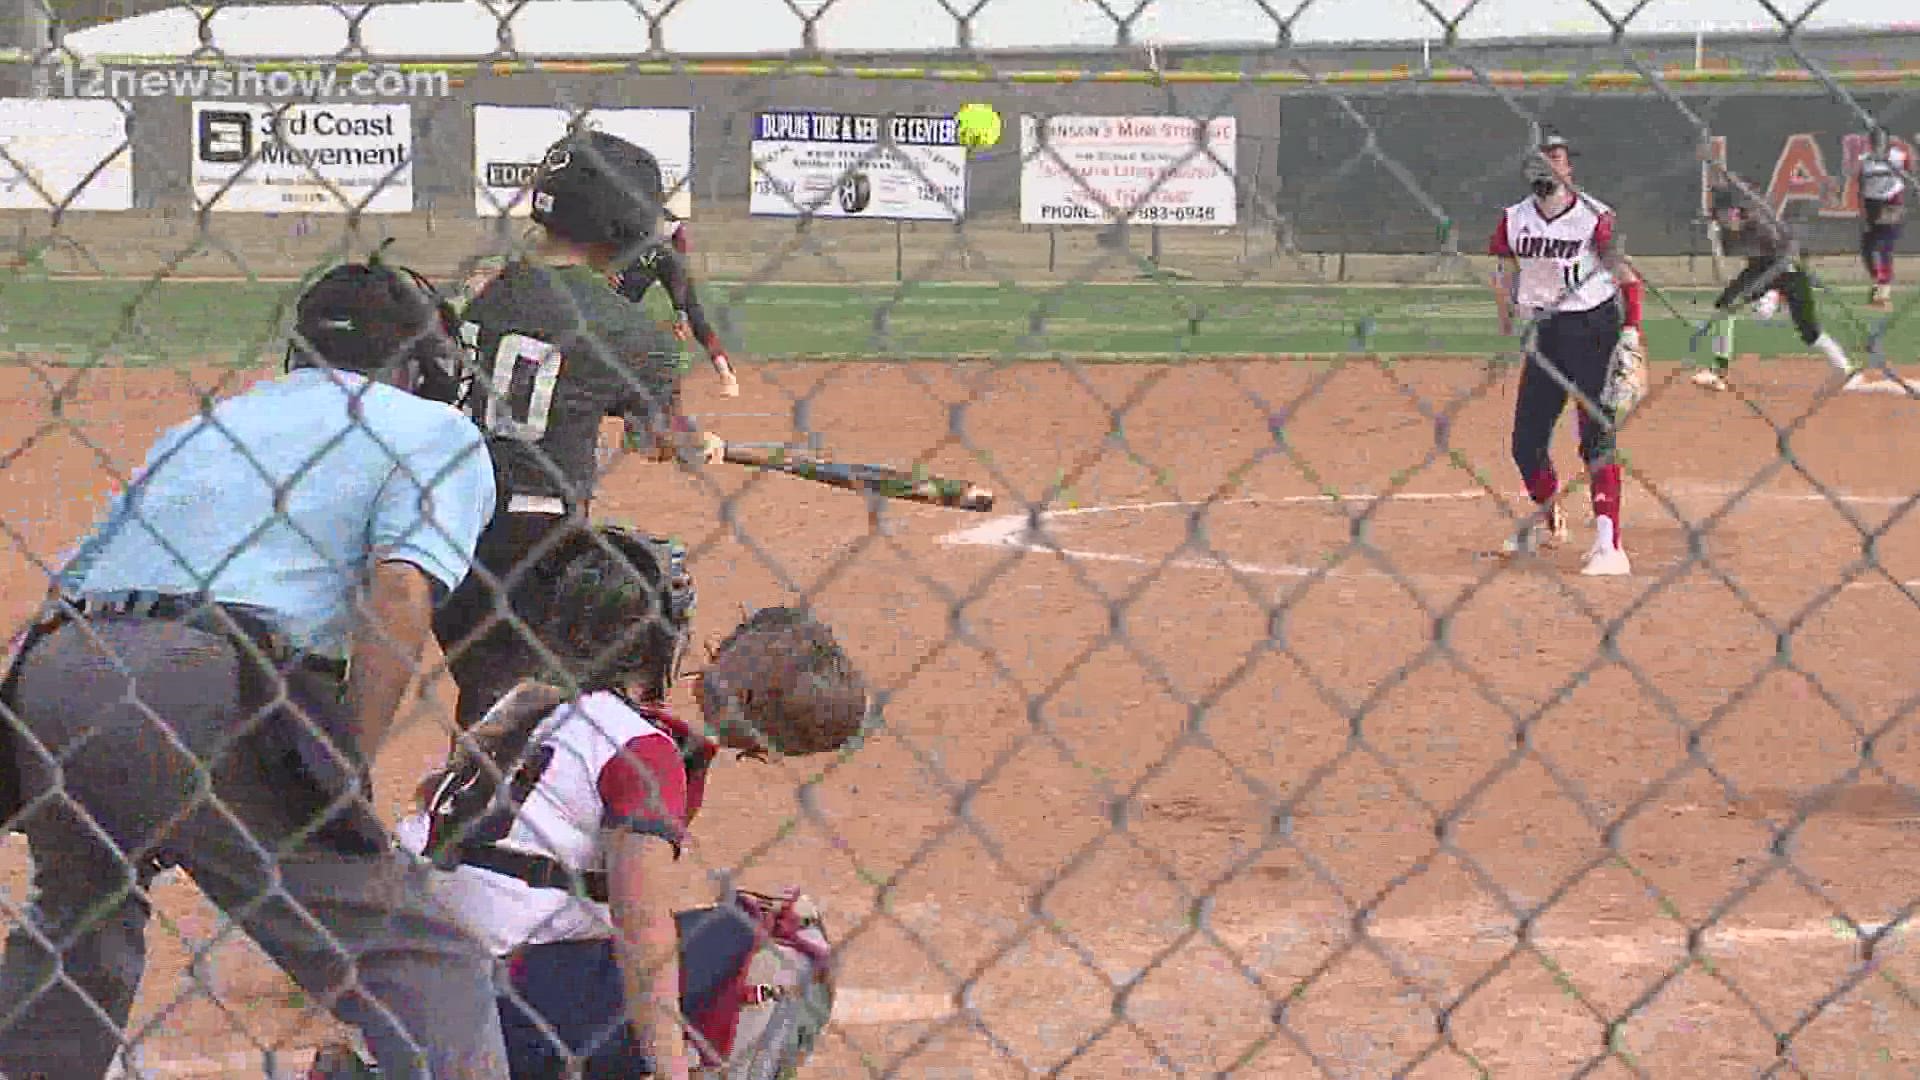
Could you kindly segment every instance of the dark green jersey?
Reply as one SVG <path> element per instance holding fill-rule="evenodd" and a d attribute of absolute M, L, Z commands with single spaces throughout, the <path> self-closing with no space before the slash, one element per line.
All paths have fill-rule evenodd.
<path fill-rule="evenodd" d="M 585 266 L 547 267 L 515 259 L 484 285 L 464 309 L 461 333 L 472 380 L 465 394 L 465 407 L 487 436 L 502 494 L 501 512 L 513 495 L 556 496 L 576 505 L 591 498 L 597 474 L 596 451 L 602 419 L 622 417 L 631 430 L 660 431 L 670 416 L 680 377 L 677 347 L 640 309 L 617 294 L 603 275 Z"/>
<path fill-rule="evenodd" d="M 1791 204 L 1786 211 L 1776 215 L 1768 207 L 1758 206 L 1740 190 L 1730 187 L 1715 189 L 1712 194 L 1713 216 L 1720 226 L 1722 250 L 1726 255 L 1737 257 L 1796 258 L 1799 253 L 1797 230 L 1794 220 L 1795 211 L 1802 203 Z"/>

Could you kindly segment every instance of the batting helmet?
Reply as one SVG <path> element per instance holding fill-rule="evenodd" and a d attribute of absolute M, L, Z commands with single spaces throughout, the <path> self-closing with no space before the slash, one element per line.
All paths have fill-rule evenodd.
<path fill-rule="evenodd" d="M 536 602 L 535 636 L 558 659 L 583 692 L 637 686 L 643 697 L 662 701 L 677 673 L 688 639 L 697 596 L 682 544 L 613 525 L 602 525 L 574 533 L 557 545 L 544 561 L 547 571 L 537 576 L 546 583 L 545 595 Z"/>
<path fill-rule="evenodd" d="M 610 244 L 625 248 L 651 238 L 661 217 L 664 185 L 659 162 L 648 150 L 600 130 L 572 131 L 550 147 L 533 181 L 530 217 L 559 238 L 581 244 Z"/>
<path fill-rule="evenodd" d="M 433 400 L 450 401 L 456 396 L 461 363 L 457 335 L 458 320 L 452 309 L 423 276 L 408 268 L 383 261 L 387 240 L 363 263 L 348 263 L 333 267 L 312 284 L 297 300 L 293 333 L 286 350 L 285 369 L 325 367 L 374 376 Z"/>

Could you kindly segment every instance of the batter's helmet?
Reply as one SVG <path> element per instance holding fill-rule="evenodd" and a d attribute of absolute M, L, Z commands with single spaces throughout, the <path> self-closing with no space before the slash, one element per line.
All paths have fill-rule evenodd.
<path fill-rule="evenodd" d="M 346 263 L 330 269 L 304 292 L 297 302 L 293 335 L 288 344 L 285 368 L 326 367 L 369 375 L 380 375 L 401 388 L 438 400 L 451 401 L 456 395 L 461 364 L 455 312 L 424 277 L 409 268 L 385 262 L 381 255 L 391 241 L 384 242 L 364 263 Z"/>
<path fill-rule="evenodd" d="M 638 682 L 642 697 L 664 701 L 688 641 L 696 594 L 682 544 L 613 525 L 600 525 L 568 536 L 543 560 L 548 570 L 537 577 L 548 584 L 547 595 L 537 600 L 534 635 L 557 657 L 582 692 L 626 687 Z"/>
<path fill-rule="evenodd" d="M 549 148 L 532 184 L 531 219 L 559 238 L 581 244 L 610 244 L 625 248 L 649 239 L 659 224 L 664 196 L 662 171 L 656 158 L 643 148 L 600 130 L 570 132 Z"/>

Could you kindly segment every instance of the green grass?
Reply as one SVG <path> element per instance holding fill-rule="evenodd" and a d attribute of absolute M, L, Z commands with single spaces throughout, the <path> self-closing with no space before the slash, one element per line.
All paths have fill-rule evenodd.
<path fill-rule="evenodd" d="M 869 358 L 965 356 L 1004 359 L 1066 355 L 1148 360 L 1181 356 L 1368 353 L 1486 355 L 1514 347 L 1496 333 L 1491 301 L 1483 289 L 1141 283 L 1028 288 L 935 284 L 904 287 L 706 284 L 708 310 L 747 356 Z M 20 276 L 0 279 L 0 347 L 88 363 L 106 355 L 137 363 L 246 360 L 277 353 L 278 322 L 296 287 L 288 283 L 137 283 L 65 281 Z M 1820 294 L 1827 327 L 1850 351 L 1865 357 L 1869 333 L 1886 324 L 1887 359 L 1897 364 L 1920 359 L 1920 320 L 1865 311 L 1849 290 Z M 1712 295 L 1708 290 L 1661 290 L 1659 303 L 1650 298 L 1647 319 L 1648 352 L 1657 362 L 1704 358 L 1706 343 L 1694 331 Z M 1738 351 L 1767 357 L 1806 352 L 1783 315 L 1766 324 L 1743 319 L 1736 343 Z M 658 292 L 649 299 L 657 316 L 666 312 Z"/>

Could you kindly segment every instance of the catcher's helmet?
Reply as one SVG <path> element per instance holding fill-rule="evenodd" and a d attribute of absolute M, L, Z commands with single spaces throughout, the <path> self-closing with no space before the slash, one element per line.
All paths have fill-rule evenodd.
<path fill-rule="evenodd" d="M 612 244 L 623 248 L 648 240 L 658 226 L 662 210 L 664 180 L 658 161 L 650 152 L 626 140 L 598 130 L 573 131 L 550 146 L 532 184 L 530 217 L 557 237 L 580 244 Z"/>
<path fill-rule="evenodd" d="M 569 535 L 544 560 L 548 570 L 539 577 L 548 584 L 546 596 L 538 599 L 535 636 L 561 663 L 582 691 L 619 688 L 638 683 L 642 697 L 662 701 L 677 673 L 689 636 L 696 595 L 683 544 L 604 523 Z"/>
<path fill-rule="evenodd" d="M 383 243 L 364 263 L 347 263 L 333 267 L 310 286 L 297 301 L 294 325 L 285 356 L 285 370 L 323 366 L 382 378 L 402 388 L 436 400 L 452 401 L 461 365 L 457 334 L 458 317 L 425 278 L 409 268 L 383 262 L 382 253 L 391 240 Z"/>

